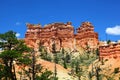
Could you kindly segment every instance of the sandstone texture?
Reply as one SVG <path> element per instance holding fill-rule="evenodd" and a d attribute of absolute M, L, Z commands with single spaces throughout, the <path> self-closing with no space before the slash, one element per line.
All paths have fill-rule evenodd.
<path fill-rule="evenodd" d="M 115 44 L 110 44 L 102 46 L 99 46 L 100 58 L 101 59 L 108 59 L 112 58 L 117 59 L 115 58 L 120 58 L 120 43 L 113 43 Z"/>
<path fill-rule="evenodd" d="M 58 51 L 62 48 L 68 49 L 72 51 L 72 50 L 76 49 L 76 51 L 79 47 L 86 48 L 86 46 L 89 46 L 91 48 L 96 48 L 98 44 L 98 33 L 94 32 L 94 28 L 93 25 L 89 22 L 83 22 L 79 28 L 78 27 L 76 35 L 74 32 L 75 31 L 74 27 L 73 27 L 71 22 L 66 22 L 68 23 L 54 23 L 48 24 L 43 27 L 39 24 L 35 25 L 36 24 L 29 24 L 28 22 L 27 26 L 27 30 L 25 36 L 25 43 L 30 47 L 32 47 L 38 49 L 39 46 L 45 46 L 47 50 L 51 52 L 52 48 L 52 44 L 55 43 L 56 45 L 56 47 Z"/>

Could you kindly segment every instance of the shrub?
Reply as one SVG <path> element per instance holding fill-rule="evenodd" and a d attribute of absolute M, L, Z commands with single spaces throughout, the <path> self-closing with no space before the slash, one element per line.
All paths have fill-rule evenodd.
<path fill-rule="evenodd" d="M 108 59 L 105 59 L 105 61 L 108 61 Z"/>
<path fill-rule="evenodd" d="M 118 68 L 114 68 L 114 73 L 118 73 L 119 71 L 119 66 Z"/>

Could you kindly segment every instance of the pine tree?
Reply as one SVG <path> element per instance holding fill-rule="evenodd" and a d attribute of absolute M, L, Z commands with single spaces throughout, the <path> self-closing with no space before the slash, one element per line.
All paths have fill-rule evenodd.
<path fill-rule="evenodd" d="M 57 55 L 55 41 L 52 45 L 52 52 L 54 55 L 54 60 L 55 64 L 54 69 L 54 80 L 57 80 L 57 69 L 56 65 L 58 62 L 58 60 Z"/>
<path fill-rule="evenodd" d="M 52 76 L 50 75 L 54 74 L 50 71 L 49 72 L 46 68 L 45 73 L 44 71 L 41 75 L 36 77 L 36 80 L 53 80 Z"/>
<path fill-rule="evenodd" d="M 79 67 L 79 63 L 80 62 L 76 61 L 75 66 L 75 71 L 77 75 L 78 73 L 80 68 Z"/>
<path fill-rule="evenodd" d="M 99 77 L 100 75 L 99 74 L 100 68 L 99 67 L 95 67 L 96 75 L 96 79 L 99 80 L 100 80 Z"/>
<path fill-rule="evenodd" d="M 63 64 L 65 69 L 67 69 L 66 58 L 64 58 L 64 63 Z"/>
<path fill-rule="evenodd" d="M 65 53 L 64 48 L 62 48 L 62 52 L 61 50 L 63 57 L 63 65 L 66 70 L 67 68 L 67 66 L 66 61 L 67 61 Z"/>
<path fill-rule="evenodd" d="M 19 41 L 15 35 L 16 33 L 12 31 L 9 31 L 3 34 L 0 34 L 0 48 L 3 50 L 0 54 L 0 59 L 1 59 L 3 63 L 1 64 L 5 64 L 2 66 L 4 67 L 2 71 L 3 71 L 3 76 L 4 74 L 3 79 L 8 80 L 9 79 L 13 80 L 17 80 L 16 75 L 15 66 L 14 68 L 14 64 L 15 60 L 18 64 L 20 58 L 24 57 L 23 56 L 23 54 L 21 53 L 28 52 L 30 50 L 24 43 L 24 41 L 20 40 Z"/>

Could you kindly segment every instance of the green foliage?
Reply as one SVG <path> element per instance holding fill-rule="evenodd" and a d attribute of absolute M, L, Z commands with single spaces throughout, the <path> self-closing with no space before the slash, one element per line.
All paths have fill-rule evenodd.
<path fill-rule="evenodd" d="M 36 74 L 41 73 L 42 76 L 43 65 L 42 67 L 41 64 L 35 64 L 34 69 L 34 75 L 37 76 L 39 76 Z M 28 70 L 23 69 L 25 73 L 29 78 L 30 79 L 34 77 L 30 75 L 32 74 L 33 76 L 33 67 L 32 66 L 28 68 L 30 69 Z M 38 77 L 33 78 L 36 79 Z"/>
<path fill-rule="evenodd" d="M 0 80 L 5 76 L 4 66 L 0 64 Z"/>
<path fill-rule="evenodd" d="M 66 54 L 65 58 L 67 63 L 69 63 L 71 59 L 70 55 L 67 53 Z"/>
<path fill-rule="evenodd" d="M 80 62 L 76 61 L 75 66 L 75 71 L 77 75 L 80 69 L 79 66 L 80 68 L 79 63 Z"/>
<path fill-rule="evenodd" d="M 57 57 L 57 53 L 56 55 L 55 53 L 54 62 L 58 64 L 59 60 L 58 55 Z"/>
<path fill-rule="evenodd" d="M 53 74 L 50 70 L 49 72 L 46 68 L 45 73 L 44 71 L 41 75 L 36 77 L 36 80 L 54 80 L 52 78 L 52 74 Z"/>
<path fill-rule="evenodd" d="M 99 49 L 97 47 L 96 51 L 96 55 L 99 56 Z"/>
<path fill-rule="evenodd" d="M 19 53 L 17 52 L 19 51 L 12 50 L 6 50 L 2 52 L 1 51 L 0 58 L 3 58 L 1 59 L 5 61 L 7 59 L 8 62 L 10 60 L 13 59 L 17 58 L 22 55 Z"/>
<path fill-rule="evenodd" d="M 13 62 L 15 61 L 18 62 L 20 58 L 24 56 L 22 53 L 24 52 L 28 52 L 30 49 L 26 46 L 22 40 L 17 40 L 16 36 L 15 35 L 16 33 L 12 31 L 9 31 L 3 34 L 0 34 L 0 48 L 2 48 L 3 52 L 1 52 L 0 57 L 1 60 L 3 61 L 4 67 L 2 70 L 4 72 L 1 72 L 5 74 L 3 76 L 6 80 L 8 78 L 12 80 L 16 80 L 16 78 L 14 64 Z"/>
<path fill-rule="evenodd" d="M 32 61 L 29 57 L 31 56 L 29 55 L 25 55 L 23 56 L 18 58 L 18 62 L 20 63 L 17 64 L 21 64 L 22 66 L 22 64 L 26 65 L 30 65 L 32 62 Z"/>
<path fill-rule="evenodd" d="M 75 67 L 75 63 L 76 63 L 74 59 L 71 61 L 71 68 L 74 68 Z"/>
<path fill-rule="evenodd" d="M 55 77 L 54 79 L 54 76 L 52 80 L 55 79 L 53 80 L 58 80 L 58 77 Z"/>
<path fill-rule="evenodd" d="M 21 53 L 25 52 L 29 52 L 33 50 L 28 47 L 26 46 L 28 45 L 25 45 L 23 40 L 18 40 L 18 41 L 15 47 L 14 46 L 14 50 L 19 51 Z"/>
<path fill-rule="evenodd" d="M 43 46 L 39 46 L 39 51 L 41 52 L 45 52 L 45 47 Z"/>
<path fill-rule="evenodd" d="M 107 44 L 110 44 L 111 42 L 111 40 L 107 40 Z"/>
<path fill-rule="evenodd" d="M 56 44 L 54 42 L 52 45 L 52 53 L 55 54 L 56 54 Z"/>
<path fill-rule="evenodd" d="M 115 74 L 119 72 L 119 66 L 118 68 L 114 68 L 114 72 Z"/>
<path fill-rule="evenodd" d="M 106 76 L 103 74 L 99 74 L 99 80 L 104 80 L 102 79 Z M 106 79 L 109 80 L 109 78 Z"/>
<path fill-rule="evenodd" d="M 52 59 L 50 55 L 49 53 L 48 55 L 48 53 L 44 46 L 40 46 L 39 49 L 40 53 L 40 57 L 45 60 L 50 61 L 52 61 Z"/>
<path fill-rule="evenodd" d="M 89 72 L 88 75 L 89 79 L 91 80 L 93 76 L 91 72 Z"/>
<path fill-rule="evenodd" d="M 102 65 L 104 65 L 104 62 L 103 57 L 101 61 Z"/>
<path fill-rule="evenodd" d="M 52 59 L 51 55 L 48 54 L 46 60 L 48 61 L 52 61 Z"/>
<path fill-rule="evenodd" d="M 63 47 L 60 53 L 56 51 L 56 47 L 55 42 L 52 46 L 52 52 L 54 56 L 54 60 L 55 64 L 57 63 L 58 64 L 62 64 L 64 68 L 67 68 L 65 69 L 70 68 L 71 68 L 71 73 L 69 74 L 73 74 L 71 75 L 76 76 L 80 79 L 80 77 L 86 75 L 87 71 L 88 70 L 83 68 L 88 68 L 88 66 L 96 60 L 96 56 L 100 55 L 99 54 L 97 49 L 96 52 L 96 54 L 92 53 L 92 50 L 91 52 L 89 47 L 88 45 L 87 49 L 83 55 L 81 55 L 77 56 L 77 57 L 72 54 L 71 54 L 66 51 L 65 50 Z M 46 47 L 41 46 L 39 50 L 41 53 L 41 58 L 47 60 L 48 56 L 47 58 L 48 53 L 45 52 L 47 52 L 45 48 Z M 57 73 L 57 71 L 56 67 L 54 67 L 55 71 L 54 69 L 54 74 L 55 75 L 58 75 L 56 74 L 55 73 Z M 93 76 L 93 74 L 91 73 L 89 73 L 89 76 Z M 57 76 L 54 76 L 54 79 L 55 80 L 55 77 Z"/>
<path fill-rule="evenodd" d="M 0 34 L 0 48 L 5 49 L 9 49 L 10 50 L 13 46 L 14 48 L 14 44 L 15 46 L 18 42 L 18 41 L 15 35 L 16 33 L 12 31 L 9 31 L 3 34 Z"/>
<path fill-rule="evenodd" d="M 91 72 L 91 73 L 86 72 L 89 70 L 87 70 L 91 63 L 92 64 L 96 59 L 96 54 L 91 53 L 93 52 L 88 52 L 88 54 L 86 50 L 84 54 L 80 54 L 80 55 L 76 57 L 72 56 L 72 54 L 69 56 L 71 57 L 70 62 L 70 67 L 72 68 L 70 74 L 70 75 L 77 76 L 79 80 L 80 80 L 81 76 L 83 77 L 87 77 L 84 75 L 88 75 L 88 77 L 91 77 L 96 74 Z M 89 59 L 88 57 L 89 54 Z"/>
<path fill-rule="evenodd" d="M 64 57 L 64 61 L 63 65 L 66 70 L 67 68 L 66 57 L 65 59 Z"/>
<path fill-rule="evenodd" d="M 114 80 L 113 77 L 108 77 L 107 80 Z M 120 80 L 120 79 L 119 78 L 119 80 Z"/>
<path fill-rule="evenodd" d="M 99 73 L 101 69 L 99 68 L 101 67 L 95 67 L 95 73 L 97 80 L 100 80 L 100 74 Z"/>
<path fill-rule="evenodd" d="M 14 67 L 14 63 L 15 61 L 17 65 L 28 65 L 29 70 L 26 70 L 24 67 L 22 71 L 25 73 L 23 74 L 28 76 L 30 80 L 32 79 L 31 75 L 33 72 L 35 77 L 37 72 L 38 74 L 40 71 L 41 75 L 39 76 L 37 76 L 36 80 L 58 80 L 58 79 L 56 76 L 55 78 L 51 75 L 53 74 L 52 72 L 47 70 L 44 72 L 42 72 L 43 67 L 42 69 L 41 65 L 35 63 L 35 55 L 32 62 L 31 58 L 32 56 L 27 54 L 27 52 L 31 52 L 33 50 L 29 48 L 25 45 L 23 40 L 18 40 L 15 35 L 16 33 L 12 31 L 9 31 L 3 34 L 0 34 L 0 48 L 4 51 L 0 53 L 0 59 L 1 59 L 3 63 L 1 64 L 0 65 L 0 80 L 2 79 L 5 80 L 17 80 L 16 76 L 16 72 Z M 49 56 L 48 55 L 47 50 L 46 52 L 44 48 L 44 51 L 42 47 L 39 51 L 40 51 L 44 54 L 42 54 L 42 58 L 46 59 L 47 60 L 51 60 Z M 54 44 L 53 47 L 53 52 L 56 53 L 56 48 Z M 57 59 L 57 55 L 55 55 L 56 57 L 55 61 L 57 61 L 58 57 Z M 22 75 L 22 72 L 19 71 L 19 74 Z M 25 52 L 26 52 L 26 54 L 22 54 Z M 32 64 L 32 68 L 31 66 Z"/>
<path fill-rule="evenodd" d="M 62 57 L 61 57 L 63 61 L 63 66 L 66 70 L 67 68 L 67 63 L 69 59 L 68 53 L 65 54 L 65 51 L 63 47 L 61 53 L 62 53 Z"/>
<path fill-rule="evenodd" d="M 63 51 L 61 51 L 64 56 L 65 52 L 64 48 L 63 47 L 62 50 Z"/>

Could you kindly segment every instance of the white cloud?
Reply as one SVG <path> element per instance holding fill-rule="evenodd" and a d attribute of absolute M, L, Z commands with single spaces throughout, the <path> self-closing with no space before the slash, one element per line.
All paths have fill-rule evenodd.
<path fill-rule="evenodd" d="M 22 23 L 19 22 L 16 22 L 15 25 L 18 26 Z"/>
<path fill-rule="evenodd" d="M 114 35 L 120 35 L 120 25 L 118 25 L 116 26 L 107 28 L 106 31 L 107 34 Z"/>
<path fill-rule="evenodd" d="M 16 37 L 20 37 L 20 33 L 16 33 Z"/>

